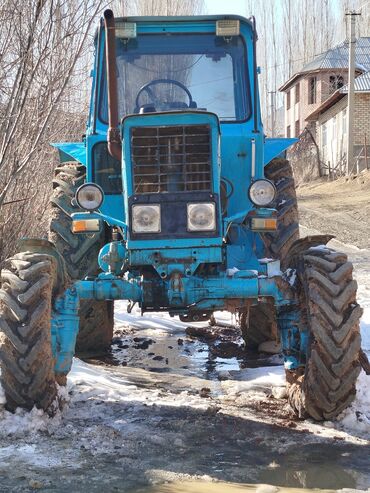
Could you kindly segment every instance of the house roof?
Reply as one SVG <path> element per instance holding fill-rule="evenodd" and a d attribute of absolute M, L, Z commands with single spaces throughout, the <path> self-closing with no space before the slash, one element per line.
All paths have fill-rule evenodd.
<path fill-rule="evenodd" d="M 370 92 L 370 71 L 367 72 L 362 74 L 355 78 L 354 85 L 355 92 Z M 342 93 L 348 93 L 348 84 L 347 84 L 342 87 L 338 90 Z"/>
<path fill-rule="evenodd" d="M 327 99 L 314 111 L 306 117 L 306 120 L 311 121 L 315 120 L 324 112 L 345 96 L 348 92 L 348 83 L 336 91 Z M 354 83 L 354 87 L 355 93 L 370 93 L 370 71 L 356 77 Z"/>
<path fill-rule="evenodd" d="M 279 88 L 280 92 L 289 88 L 298 78 L 307 73 L 326 70 L 348 69 L 349 45 L 348 39 L 347 40 L 319 55 L 310 62 L 303 66 L 300 72 L 295 74 Z M 370 71 L 370 37 L 361 37 L 356 40 L 355 52 L 356 56 L 356 62 L 355 67 L 357 71 L 364 72 Z"/>

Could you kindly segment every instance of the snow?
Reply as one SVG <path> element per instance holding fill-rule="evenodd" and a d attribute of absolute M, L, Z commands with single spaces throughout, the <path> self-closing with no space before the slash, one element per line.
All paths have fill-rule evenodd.
<path fill-rule="evenodd" d="M 366 375 L 364 371 L 362 371 L 357 382 L 357 393 L 354 401 L 338 418 L 339 423 L 347 430 L 355 430 L 358 432 L 362 432 L 370 436 L 370 377 Z"/>
<path fill-rule="evenodd" d="M 284 276 L 291 286 L 294 286 L 297 276 L 296 269 L 292 269 L 290 268 L 285 271 Z"/>
<path fill-rule="evenodd" d="M 45 431 L 52 427 L 57 426 L 60 421 L 60 412 L 56 417 L 52 419 L 41 410 L 34 408 L 29 412 L 19 408 L 14 414 L 0 408 L 0 437 L 9 436 L 19 437 L 20 436 L 37 433 L 41 431 Z"/>
<path fill-rule="evenodd" d="M 309 251 L 326 251 L 324 252 L 328 251 L 328 249 L 327 245 L 322 244 L 324 245 L 320 245 L 314 246 L 309 248 Z"/>
<path fill-rule="evenodd" d="M 236 394 L 253 391 L 254 390 L 270 390 L 276 387 L 285 387 L 285 374 L 283 366 L 277 366 L 275 367 L 271 367 L 249 368 L 245 370 L 225 372 L 222 377 L 228 379 L 222 381 L 222 389 L 227 395 L 232 394 Z"/>
<path fill-rule="evenodd" d="M 361 331 L 362 347 L 365 351 L 370 352 L 370 307 L 365 307 L 364 310 L 361 320 Z"/>
<path fill-rule="evenodd" d="M 235 267 L 227 269 L 226 273 L 227 277 L 232 277 L 236 274 L 235 273 L 239 272 L 239 269 Z"/>

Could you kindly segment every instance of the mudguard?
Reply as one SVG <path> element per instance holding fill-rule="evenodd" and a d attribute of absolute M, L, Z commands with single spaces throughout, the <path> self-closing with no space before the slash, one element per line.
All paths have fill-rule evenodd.
<path fill-rule="evenodd" d="M 86 166 L 86 147 L 84 142 L 67 142 L 65 143 L 51 143 L 51 145 L 59 151 L 60 162 L 64 162 L 73 160 L 81 163 Z"/>
<path fill-rule="evenodd" d="M 264 145 L 264 167 L 273 159 L 279 156 L 291 146 L 295 144 L 299 140 L 295 138 L 266 138 Z M 286 156 L 281 156 L 284 157 Z"/>

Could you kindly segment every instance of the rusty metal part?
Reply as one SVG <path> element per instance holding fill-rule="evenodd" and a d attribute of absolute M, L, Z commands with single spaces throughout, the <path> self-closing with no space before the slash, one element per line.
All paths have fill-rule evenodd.
<path fill-rule="evenodd" d="M 108 150 L 112 157 L 118 160 L 121 160 L 121 153 L 122 147 L 119 126 L 118 104 L 117 81 L 116 67 L 115 24 L 114 15 L 111 9 L 107 9 L 104 13 L 104 21 L 106 36 L 106 58 L 107 76 L 108 98 L 108 112 L 109 126 L 107 136 Z"/>

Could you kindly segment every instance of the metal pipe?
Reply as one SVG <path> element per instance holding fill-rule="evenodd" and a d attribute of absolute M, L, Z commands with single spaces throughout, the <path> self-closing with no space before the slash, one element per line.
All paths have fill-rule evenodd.
<path fill-rule="evenodd" d="M 93 108 L 92 112 L 93 114 L 93 123 L 92 121 L 93 129 L 93 134 L 95 134 L 96 130 L 97 111 L 98 103 L 98 75 L 100 72 L 101 60 L 101 56 L 100 52 L 101 48 L 101 38 L 102 34 L 101 21 L 99 24 L 97 37 L 96 48 L 96 59 L 94 79 L 94 85 Z"/>
<path fill-rule="evenodd" d="M 116 52 L 115 23 L 113 11 L 107 8 L 104 13 L 105 34 L 106 44 L 106 58 L 107 76 L 108 98 L 108 110 L 109 126 L 107 136 L 108 150 L 112 157 L 118 160 L 121 160 L 122 147 L 119 126 L 118 103 L 117 81 L 116 66 Z"/>
<path fill-rule="evenodd" d="M 258 36 L 257 35 L 256 25 L 256 21 L 254 16 L 252 16 L 253 32 L 253 68 L 254 74 L 253 97 L 253 105 L 254 127 L 253 132 L 258 134 L 258 117 L 257 113 L 258 91 L 258 77 L 257 58 L 257 54 L 256 49 Z"/>

